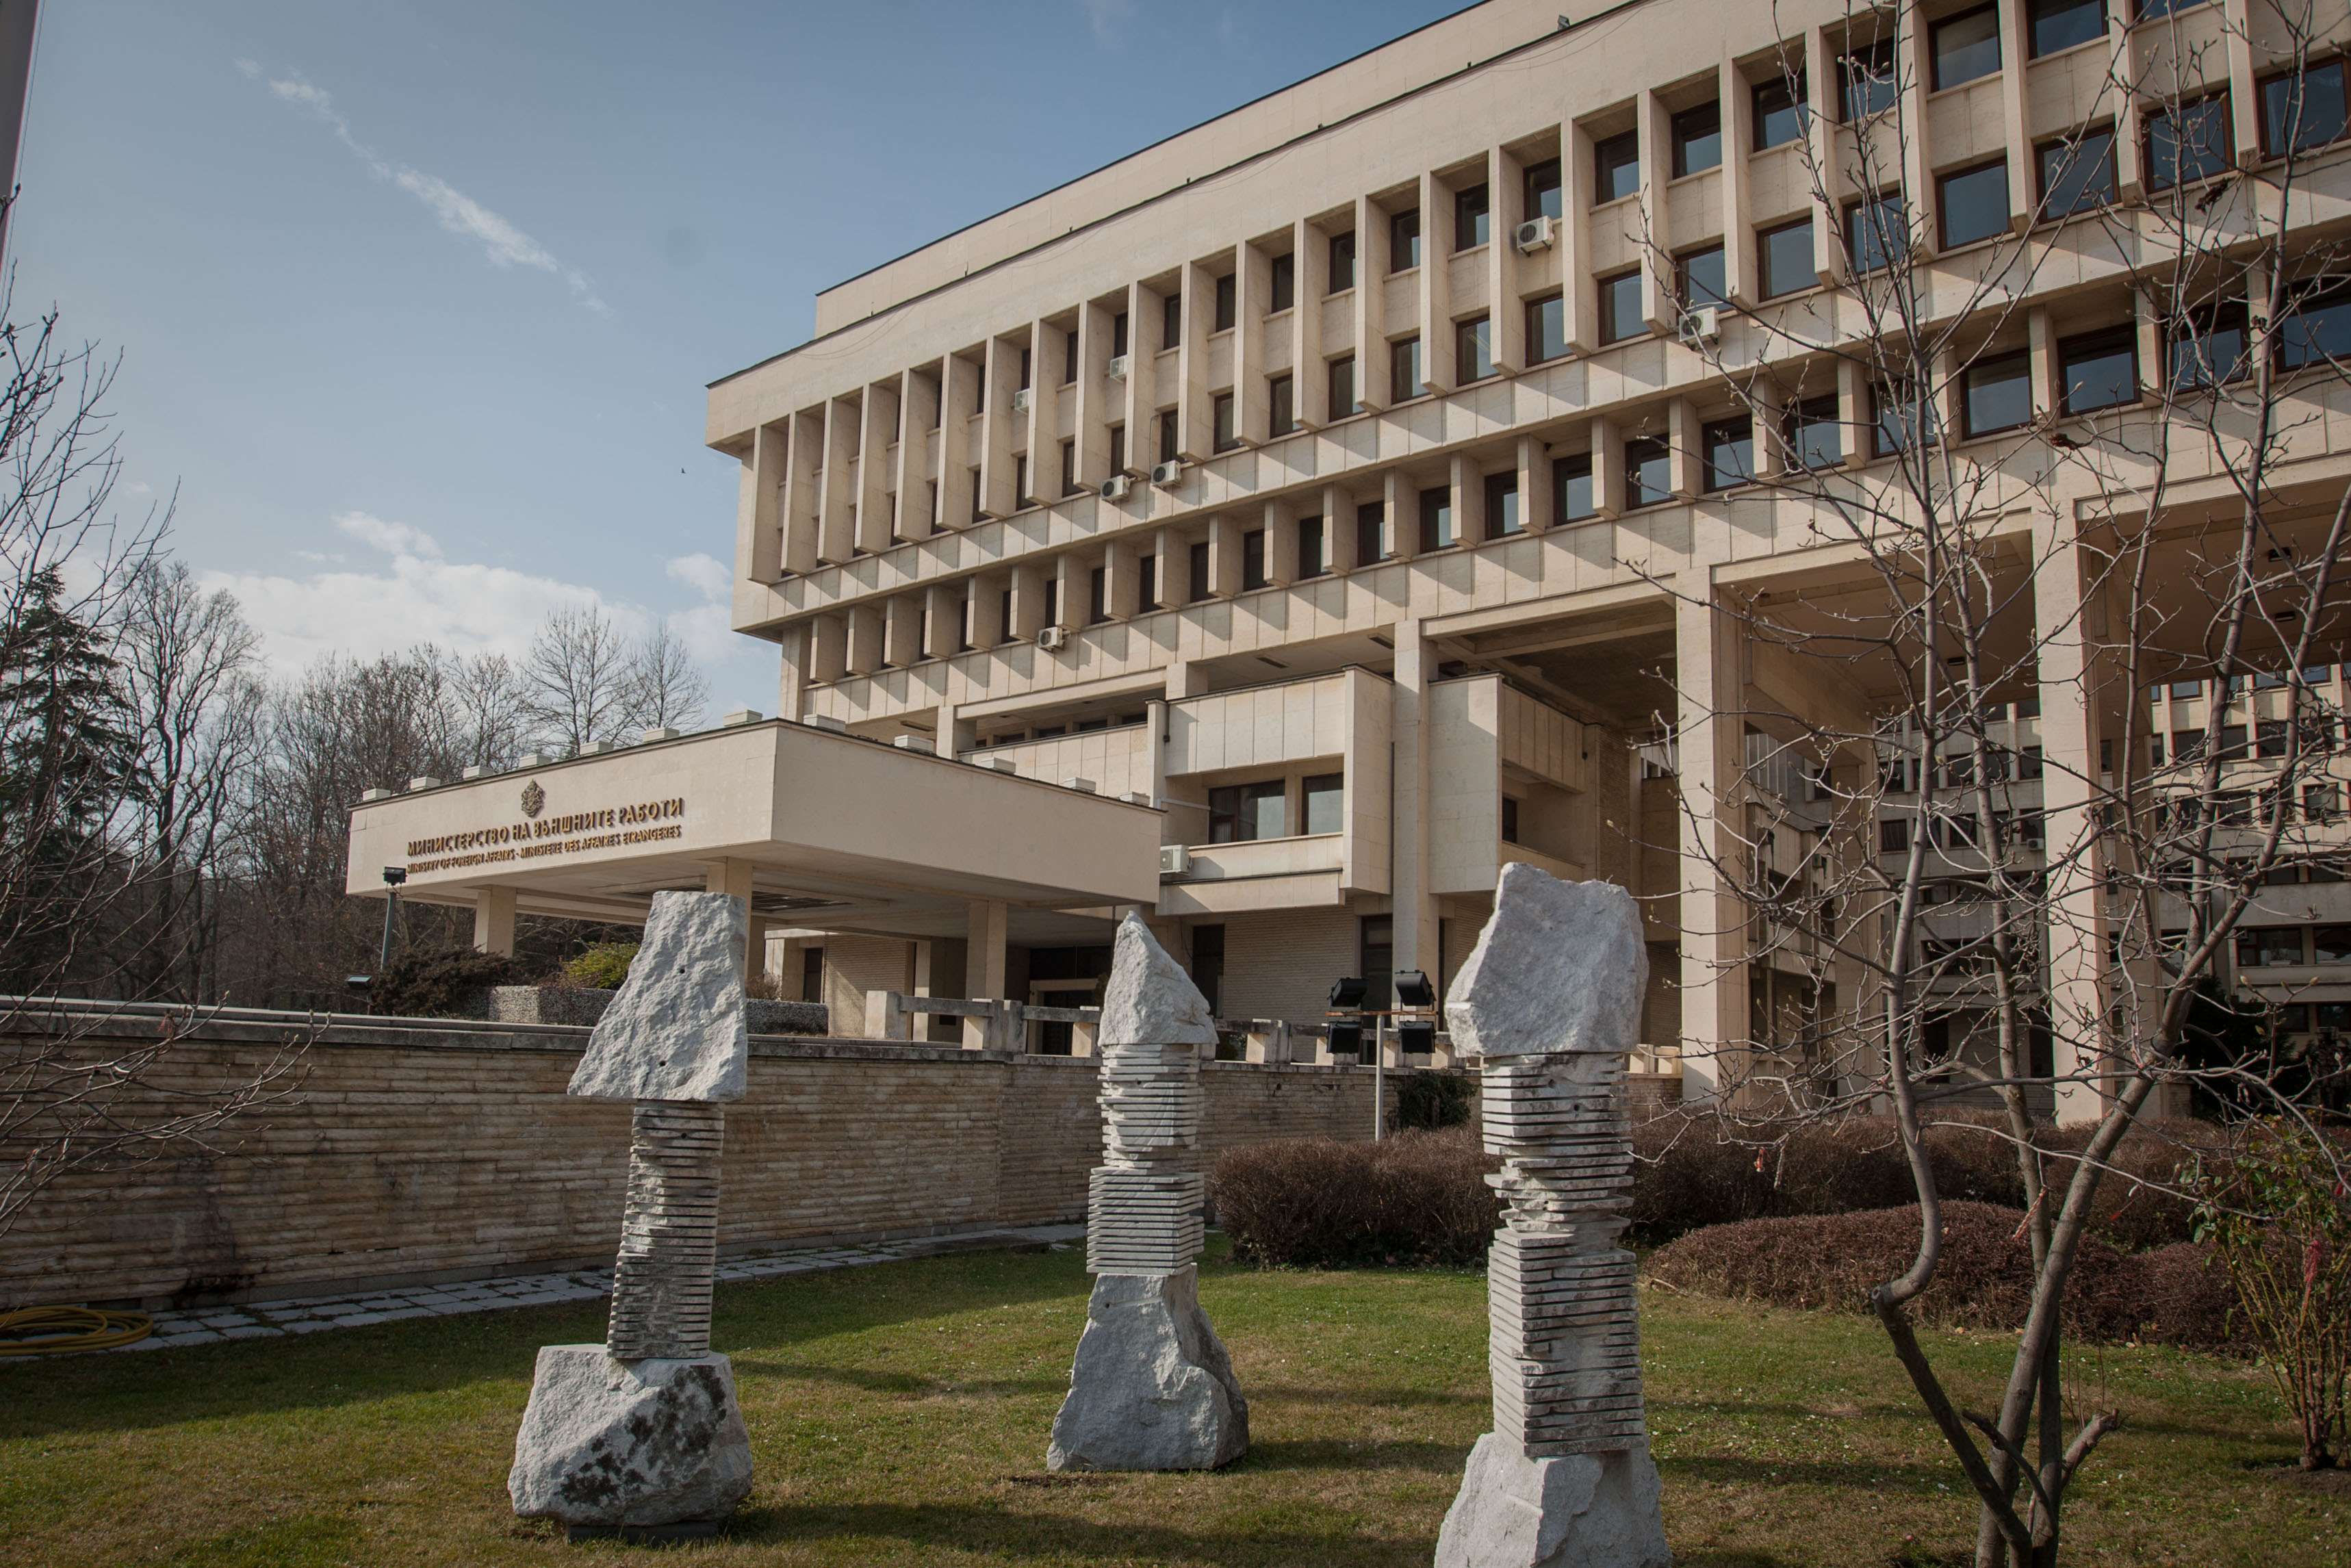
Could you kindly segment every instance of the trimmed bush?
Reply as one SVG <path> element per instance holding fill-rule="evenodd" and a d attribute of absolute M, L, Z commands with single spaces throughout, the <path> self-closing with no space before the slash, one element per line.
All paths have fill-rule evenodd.
<path fill-rule="evenodd" d="M 1468 1124 L 1471 1116 L 1473 1088 L 1468 1077 L 1453 1073 L 1416 1071 L 1401 1077 L 1397 1082 L 1395 1119 L 1398 1129 L 1439 1129 Z"/>
<path fill-rule="evenodd" d="M 1918 1208 L 1913 1206 L 1860 1212 L 1753 1219 L 1698 1229 L 1654 1253 L 1647 1263 L 1650 1276 L 1677 1289 L 1800 1308 L 1869 1312 L 1868 1291 L 1908 1269 L 1918 1243 Z M 2206 1249 L 2188 1243 L 2143 1256 L 2126 1255 L 2097 1239 L 2085 1238 L 2064 1299 L 2067 1333 L 2092 1341 L 2152 1340 L 2205 1350 L 2230 1345 L 2227 1286 L 2205 1267 Z M 1943 1205 L 1944 1234 L 1936 1278 L 1910 1307 L 1914 1321 L 1934 1326 L 2015 1332 L 2023 1326 L 2032 1297 L 2032 1256 L 2021 1209 L 1959 1200 Z"/>
<path fill-rule="evenodd" d="M 572 986 L 616 991 L 624 982 L 640 946 L 634 943 L 605 943 L 592 946 L 565 964 L 561 977 Z"/>
<path fill-rule="evenodd" d="M 1280 1267 L 1320 1268 L 1390 1265 L 1468 1267 L 1481 1260 L 1499 1221 L 1499 1199 L 1484 1179 L 1499 1163 L 1484 1154 L 1475 1129 L 1458 1127 L 1437 1131 L 1405 1131 L 1379 1143 L 1316 1139 L 1280 1141 L 1233 1151 L 1219 1159 L 1207 1183 L 1207 1197 L 1220 1227 L 1234 1239 L 1236 1259 Z"/>
<path fill-rule="evenodd" d="M 480 1016 L 482 994 L 489 988 L 511 981 L 516 968 L 512 959 L 464 946 L 414 951 L 399 958 L 371 980 L 368 992 L 371 1012 L 385 1016 L 419 1017 Z"/>

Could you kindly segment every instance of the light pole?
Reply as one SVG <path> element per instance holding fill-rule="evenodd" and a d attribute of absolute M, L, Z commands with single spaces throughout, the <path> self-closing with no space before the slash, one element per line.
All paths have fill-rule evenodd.
<path fill-rule="evenodd" d="M 387 866 L 382 869 L 382 878 L 388 889 L 386 914 L 383 928 L 378 973 L 379 978 L 387 971 L 392 961 L 392 949 L 400 888 L 407 879 L 407 873 L 403 868 Z"/>

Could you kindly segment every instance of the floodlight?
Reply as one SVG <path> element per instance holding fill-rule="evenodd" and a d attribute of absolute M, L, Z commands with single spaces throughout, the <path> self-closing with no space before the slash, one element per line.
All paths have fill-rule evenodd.
<path fill-rule="evenodd" d="M 1328 997 L 1328 1006 L 1333 1009 L 1360 1009 L 1367 989 L 1367 983 L 1363 977 L 1346 977 L 1339 979 L 1331 988 Z"/>
<path fill-rule="evenodd" d="M 1430 1008 L 1436 1005 L 1435 990 L 1424 971 L 1398 971 L 1395 977 L 1395 998 L 1400 1007 L 1416 1008 Z"/>
<path fill-rule="evenodd" d="M 397 886 L 404 884 L 408 878 L 407 872 L 403 868 L 388 866 L 382 869 L 382 880 L 389 886 Z"/>
<path fill-rule="evenodd" d="M 1333 1024 L 1330 1027 L 1328 1038 L 1329 1050 L 1332 1055 L 1361 1055 L 1363 1051 L 1364 1028 L 1355 1024 Z"/>
<path fill-rule="evenodd" d="M 1398 1022 L 1396 1029 L 1399 1054 L 1405 1055 L 1432 1053 L 1435 1048 L 1436 1025 L 1432 1022 L 1405 1020 Z"/>

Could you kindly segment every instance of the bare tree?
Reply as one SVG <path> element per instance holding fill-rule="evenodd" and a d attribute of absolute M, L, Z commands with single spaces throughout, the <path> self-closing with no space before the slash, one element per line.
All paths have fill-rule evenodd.
<path fill-rule="evenodd" d="M 633 725 L 638 706 L 634 664 L 627 640 L 607 614 L 593 606 L 553 612 L 534 640 L 520 667 L 526 692 L 524 710 L 536 739 L 563 754 L 577 752 L 592 742 L 620 742 Z"/>
<path fill-rule="evenodd" d="M 514 766 L 528 744 L 528 693 L 513 663 L 502 654 L 487 652 L 448 661 L 444 679 L 463 764 L 498 771 Z"/>
<path fill-rule="evenodd" d="M 1917 7 L 1852 11 L 1824 33 L 1837 61 L 1810 60 L 1813 106 L 1801 145 L 1826 288 L 1772 304 L 1757 287 L 1699 297 L 1646 216 L 1635 240 L 1679 304 L 1724 412 L 1685 403 L 1625 479 L 1632 502 L 1722 489 L 1768 504 L 1781 552 L 1810 549 L 1803 570 L 1721 593 L 1656 580 L 1745 647 L 1735 676 L 1682 682 L 1682 708 L 1665 721 L 1683 779 L 1684 841 L 1732 914 L 1713 932 L 1719 982 L 1746 989 L 1755 1027 L 1736 1041 L 1686 1043 L 1714 1068 L 1723 1110 L 1768 1139 L 1803 1121 L 1890 1110 L 1918 1196 L 1919 1243 L 1911 1267 L 1874 1292 L 1876 1314 L 1980 1500 L 1979 1564 L 2055 1563 L 2067 1488 L 2115 1419 L 2101 1411 L 2066 1430 L 2060 1310 L 2105 1171 L 2150 1101 L 2205 1082 L 2251 1092 L 2294 1114 L 2267 1061 L 2215 1059 L 2199 1044 L 2227 997 L 2230 948 L 2274 888 L 2335 848 L 2342 716 L 2319 672 L 2344 651 L 2341 567 L 2351 522 L 2343 480 L 2304 479 L 2294 468 L 2346 387 L 2351 311 L 2341 245 L 2305 223 L 2298 183 L 2343 112 L 2293 86 L 2351 26 L 2300 0 L 2253 7 L 2252 51 L 2289 87 L 2263 99 L 2270 159 L 2239 168 L 2208 84 L 2227 79 L 2223 48 L 2179 31 L 2114 51 L 2076 130 L 2044 148 L 2041 193 L 1949 255 L 1927 232 Z M 1998 1107 L 2024 1180 L 2034 1294 L 1998 1411 L 1961 1410 L 1912 1327 L 1909 1307 L 1936 1278 L 1943 1228 L 1924 1130 L 1971 1100 Z M 2196 684 L 2193 729 L 2153 734 L 2151 687 Z M 2114 120 L 2149 127 L 2136 197 L 2116 181 Z M 2046 1133 L 2060 1114 L 2093 1124 L 2081 1155 L 2053 1159 Z M 1784 51 L 1790 96 L 1804 101 L 1802 47 Z"/>
<path fill-rule="evenodd" d="M 636 728 L 662 727 L 690 728 L 700 721 L 705 710 L 706 684 L 686 648 L 664 624 L 636 647 L 632 656 L 632 722 Z"/>

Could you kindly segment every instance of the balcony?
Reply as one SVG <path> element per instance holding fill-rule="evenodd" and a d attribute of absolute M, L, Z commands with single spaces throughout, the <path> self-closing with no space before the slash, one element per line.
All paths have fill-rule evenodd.
<path fill-rule="evenodd" d="M 1162 884 L 1159 909 L 1163 915 L 1207 915 L 1269 909 L 1336 905 L 1345 903 L 1347 834 L 1323 833 L 1189 846 L 1190 870 L 1183 879 Z"/>

